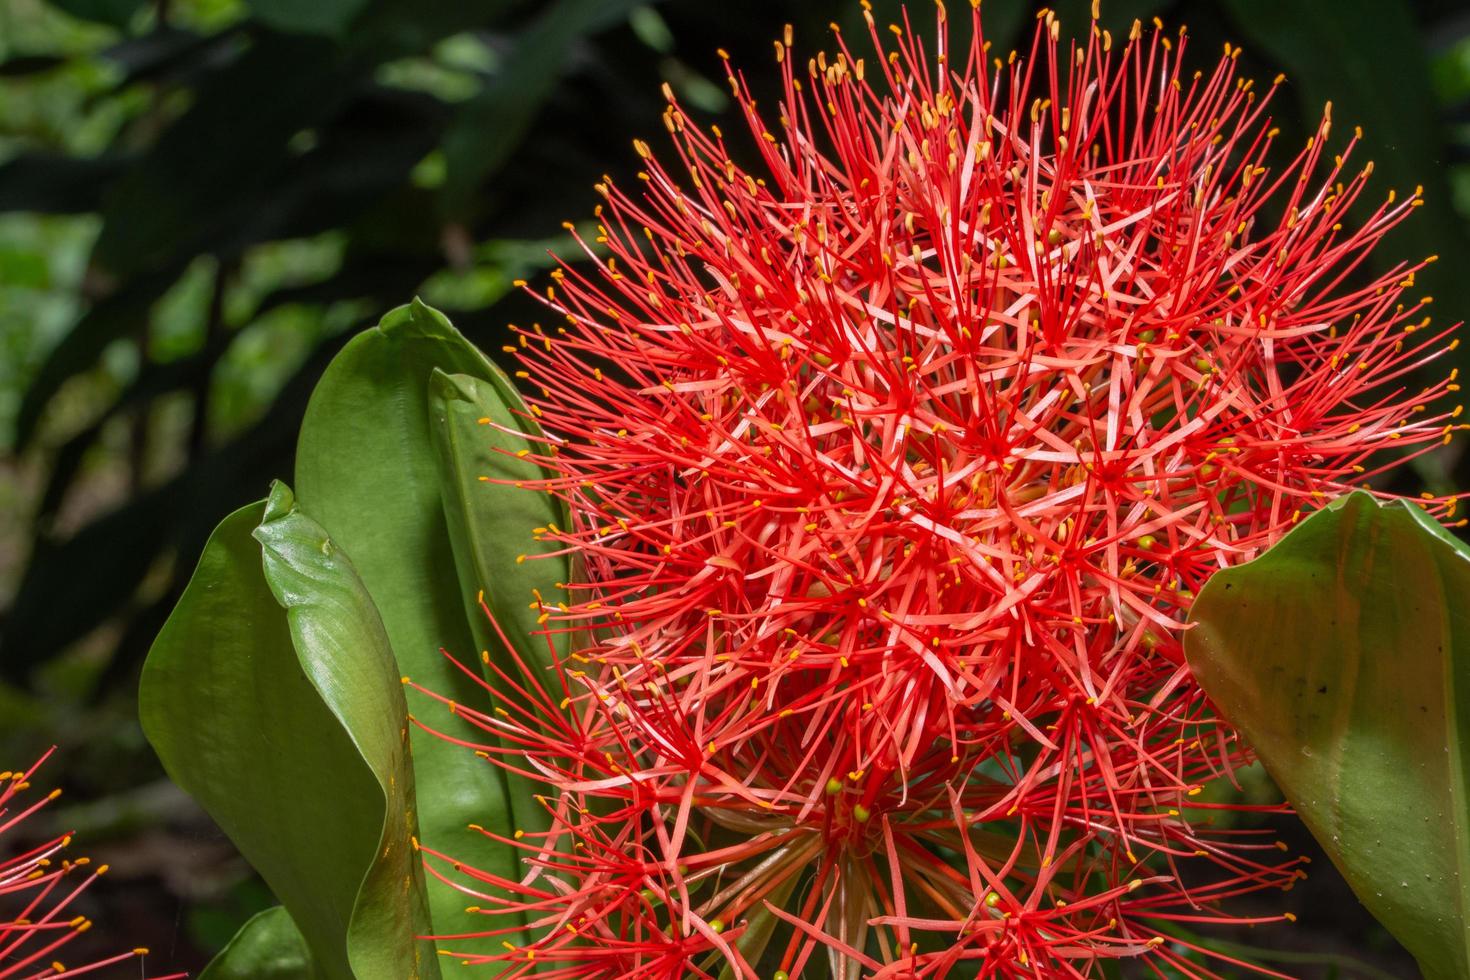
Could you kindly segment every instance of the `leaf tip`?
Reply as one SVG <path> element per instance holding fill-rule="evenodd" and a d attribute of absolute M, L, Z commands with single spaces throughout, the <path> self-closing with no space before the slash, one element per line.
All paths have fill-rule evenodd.
<path fill-rule="evenodd" d="M 291 512 L 296 506 L 296 499 L 294 493 L 289 486 L 280 480 L 273 480 L 271 486 L 261 523 L 265 524 L 285 516 Z"/>
<path fill-rule="evenodd" d="M 457 336 L 457 332 L 446 315 L 425 303 L 421 298 L 415 297 L 412 301 L 388 311 L 380 320 L 376 328 L 378 332 L 389 335 L 414 330 L 430 336 Z"/>

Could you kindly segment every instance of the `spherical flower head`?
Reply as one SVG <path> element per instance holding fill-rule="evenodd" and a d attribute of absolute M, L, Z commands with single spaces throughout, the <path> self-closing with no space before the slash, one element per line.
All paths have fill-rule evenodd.
<path fill-rule="evenodd" d="M 1416 371 L 1448 343 L 1407 291 L 1422 261 L 1372 275 L 1367 253 L 1421 201 L 1417 193 L 1366 205 L 1370 166 L 1349 165 L 1358 136 L 1332 141 L 1330 111 L 1285 170 L 1271 170 L 1270 92 L 1239 76 L 1233 48 L 1207 73 L 1189 68 L 1185 32 L 1092 30 L 1066 44 L 1054 15 L 1040 17 L 1029 56 L 991 59 L 977 9 L 969 46 L 953 51 L 942 5 L 937 45 L 927 49 L 908 24 L 874 24 L 863 55 L 838 34 L 833 50 L 798 58 L 790 30 L 774 44 L 785 98 L 757 108 L 738 70 L 728 76 L 753 138 L 740 144 L 696 123 L 668 90 L 669 163 L 638 142 L 646 166 L 633 193 L 610 185 L 583 263 L 563 265 L 544 297 L 558 320 L 523 332 L 519 349 L 545 439 L 541 488 L 569 504 L 570 526 L 538 529 L 582 567 L 550 624 L 578 643 L 545 716 L 486 724 L 531 757 L 536 774 L 561 789 L 550 847 L 604 837 L 607 807 L 629 807 L 644 874 L 717 881 L 702 899 L 684 879 L 658 894 L 673 923 L 660 936 L 705 936 L 711 919 L 784 934 L 781 970 L 795 976 L 814 949 L 826 948 L 835 975 L 940 976 L 958 960 L 984 960 L 991 976 L 1088 975 L 1102 958 L 1170 954 L 1158 925 L 1250 888 L 1289 886 L 1294 868 L 1244 854 L 1272 843 L 1218 837 L 1201 824 L 1200 785 L 1244 761 L 1233 732 L 1215 722 L 1181 655 L 1183 621 L 1193 594 L 1214 571 L 1252 557 L 1332 497 L 1451 437 L 1454 413 L 1432 407 L 1454 378 L 1423 386 Z M 562 884 L 557 915 L 603 921 L 618 893 Z M 1180 886 L 1176 863 L 1199 855 L 1227 870 L 1198 891 Z M 722 952 L 750 976 L 759 957 Z"/>
<path fill-rule="evenodd" d="M 59 796 L 59 790 L 35 797 L 31 780 L 50 752 L 28 770 L 0 772 L 0 980 L 35 980 L 62 975 L 82 975 L 147 955 L 147 949 L 135 949 L 86 964 L 63 964 L 63 947 L 93 926 L 91 920 L 74 912 L 78 898 L 107 870 L 105 865 L 93 867 L 87 857 L 69 859 L 64 855 L 71 842 L 70 834 L 16 849 L 7 846 L 22 823 Z"/>

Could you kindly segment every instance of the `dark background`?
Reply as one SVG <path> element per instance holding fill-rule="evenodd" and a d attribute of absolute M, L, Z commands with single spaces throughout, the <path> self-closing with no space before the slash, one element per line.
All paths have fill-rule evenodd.
<path fill-rule="evenodd" d="M 487 350 L 498 351 L 504 325 L 531 315 L 510 281 L 536 275 L 566 238 L 560 223 L 590 217 L 599 175 L 632 176 L 634 135 L 658 140 L 661 81 L 714 121 L 732 116 L 715 48 L 727 48 L 760 93 L 771 79 L 771 42 L 789 20 L 805 53 L 824 45 L 828 21 L 860 25 L 855 0 L 0 0 L 0 768 L 22 765 L 52 743 L 62 748 L 44 776 L 68 792 L 36 831 L 77 828 L 93 855 L 115 866 L 87 908 L 117 947 L 153 946 L 152 968 L 197 969 L 269 895 L 207 819 L 165 780 L 134 719 L 138 667 L 215 521 L 290 471 L 296 425 L 318 372 L 350 333 L 416 294 L 441 308 Z M 1282 70 L 1291 78 L 1274 112 L 1293 149 L 1312 131 L 1324 100 L 1333 99 L 1337 137 L 1362 123 L 1380 191 L 1424 184 L 1428 205 L 1383 248 L 1384 258 L 1442 255 L 1421 277 L 1442 320 L 1461 320 L 1470 303 L 1470 2 L 1456 0 L 1109 0 L 1102 12 L 1115 28 L 1143 15 L 1190 25 L 1197 68 L 1211 68 L 1224 40 L 1246 45 L 1248 70 L 1263 83 Z M 1413 976 L 1413 968 L 1321 859 L 1312 878 L 1285 899 L 1301 923 L 1229 934 L 1278 958 L 1277 969 L 1307 976 Z M 987 33 L 1002 53 L 1028 30 L 1036 6 L 1021 0 L 985 0 Z M 1456 458 L 1434 457 L 1408 478 L 1419 486 L 1470 485 Z M 1085 26 L 1087 0 L 1063 0 L 1064 24 Z M 1260 800 L 1275 792 L 1261 775 L 1249 773 L 1245 792 Z M 933 24 L 929 0 L 913 0 L 915 24 Z M 1294 846 L 1313 846 L 1289 821 L 1282 832 Z M 878 2 L 879 17 L 892 20 L 898 3 Z"/>

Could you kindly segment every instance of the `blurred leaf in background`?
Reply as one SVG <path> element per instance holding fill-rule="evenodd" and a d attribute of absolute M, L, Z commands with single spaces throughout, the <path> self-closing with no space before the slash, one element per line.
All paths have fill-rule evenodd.
<path fill-rule="evenodd" d="M 862 30 L 857 0 L 773 0 L 755 5 L 663 0 L 0 0 L 0 750 L 23 757 L 54 741 L 67 748 L 66 782 L 92 803 L 82 816 L 96 832 L 157 849 L 166 871 L 136 879 L 169 912 L 141 941 L 180 946 L 177 966 L 194 964 L 267 900 L 203 819 L 164 784 L 135 724 L 136 671 L 218 519 L 292 472 L 293 441 L 312 385 L 350 332 L 417 294 L 446 311 L 485 351 L 499 351 L 506 323 L 533 321 L 538 309 L 510 285 L 547 267 L 549 248 L 572 255 L 562 222 L 590 217 L 603 173 L 629 183 L 638 165 L 628 141 L 661 136 L 659 84 L 734 132 L 718 49 L 726 49 L 766 106 L 776 98 L 771 42 L 788 20 L 808 51 L 825 45 L 829 21 Z M 1264 81 L 1283 70 L 1291 80 L 1277 105 L 1284 153 L 1303 141 L 1330 97 L 1339 139 L 1364 124 L 1363 157 L 1378 161 L 1381 191 L 1424 185 L 1429 205 L 1382 257 L 1441 255 L 1426 277 L 1440 320 L 1454 323 L 1470 308 L 1466 215 L 1470 213 L 1470 5 L 1463 0 L 1104 0 L 1103 17 L 1116 30 L 1138 16 L 1188 24 L 1201 66 L 1228 41 L 1246 44 L 1247 72 Z M 1001 53 L 1025 36 L 1038 3 L 985 0 L 986 36 Z M 1060 0 L 1066 24 L 1085 26 L 1090 0 Z M 929 0 L 913 0 L 914 28 L 933 32 Z M 877 0 L 879 24 L 901 17 L 898 0 Z M 1455 461 L 1443 458 L 1424 478 L 1447 482 Z"/>

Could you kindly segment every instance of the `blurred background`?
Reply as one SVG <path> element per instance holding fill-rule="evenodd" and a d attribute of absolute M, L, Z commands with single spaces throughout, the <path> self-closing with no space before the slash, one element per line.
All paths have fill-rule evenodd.
<path fill-rule="evenodd" d="M 67 791 L 43 827 L 81 831 L 87 851 L 115 867 L 86 908 L 115 946 L 152 946 L 151 969 L 198 969 L 269 896 L 213 825 L 165 779 L 135 720 L 138 668 L 216 520 L 291 472 L 295 430 L 316 376 L 349 334 L 417 293 L 491 352 L 506 324 L 530 315 L 510 281 L 535 276 L 565 239 L 561 222 L 590 217 L 597 178 L 636 171 L 631 137 L 659 137 L 660 82 L 714 122 L 732 115 L 715 49 L 726 48 L 758 91 L 769 92 L 771 41 L 789 21 L 809 51 L 824 44 L 828 21 L 860 24 L 855 0 L 0 0 L 0 769 L 25 764 L 52 743 L 60 746 L 43 779 Z M 1246 45 L 1248 74 L 1290 77 L 1274 115 L 1295 149 L 1331 98 L 1339 135 L 1362 123 L 1381 191 L 1424 185 L 1428 205 L 1380 251 L 1381 257 L 1444 257 L 1420 277 L 1444 321 L 1460 321 L 1470 309 L 1470 0 L 1104 0 L 1103 17 L 1117 25 L 1153 15 L 1190 26 L 1198 68 L 1209 68 L 1226 40 Z M 1414 976 L 1412 967 L 1322 860 L 1288 901 L 1301 920 L 1295 928 L 1231 933 L 1228 940 L 1264 951 L 1278 970 L 1299 976 Z M 1024 0 L 985 0 L 987 35 L 1003 53 L 1027 31 L 1036 6 Z M 1470 486 L 1468 467 L 1437 456 L 1408 478 L 1421 487 Z M 1062 0 L 1065 23 L 1086 25 L 1087 0 Z M 912 0 L 916 24 L 933 26 L 929 0 Z M 1268 800 L 1270 783 L 1253 776 L 1242 791 Z M 1282 835 L 1310 852 L 1311 840 L 1287 821 Z M 879 17 L 893 18 L 899 4 L 878 2 Z"/>

